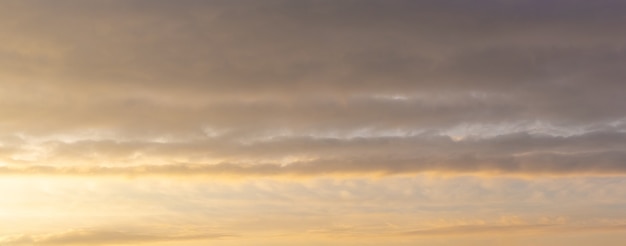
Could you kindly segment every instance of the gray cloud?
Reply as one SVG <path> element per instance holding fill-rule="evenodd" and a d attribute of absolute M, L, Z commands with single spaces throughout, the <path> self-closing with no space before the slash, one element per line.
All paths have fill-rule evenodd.
<path fill-rule="evenodd" d="M 392 173 L 431 171 L 542 173 L 623 173 L 626 90 L 624 66 L 626 62 L 625 5 L 622 1 L 480 1 L 471 3 L 431 1 L 295 1 L 184 1 L 174 4 L 167 1 L 63 1 L 52 3 L 34 0 L 0 2 L 0 14 L 11 21 L 1 22 L 3 45 L 0 49 L 0 131 L 12 133 L 1 139 L 0 156 L 11 165 L 4 171 L 37 169 L 47 163 L 100 161 L 97 166 L 78 169 L 137 172 L 133 165 L 148 165 L 149 170 L 175 169 L 199 165 L 204 173 L 221 172 L 266 174 L 287 173 L 383 172 Z M 475 135 L 460 142 L 441 135 L 465 126 L 513 129 L 502 133 L 466 130 L 462 135 Z M 534 133 L 532 125 L 538 122 L 551 127 L 546 136 Z M 283 167 L 273 164 L 287 158 L 303 159 Z M 390 132 L 396 132 L 393 137 L 375 136 Z M 10 139 L 25 135 L 19 144 Z M 574 134 L 555 134 L 564 131 L 579 131 Z M 159 157 L 161 163 L 148 163 Z"/>
<path fill-rule="evenodd" d="M 407 174 L 423 172 L 430 172 L 456 174 L 471 173 L 526 175 L 595 175 L 623 175 L 626 171 L 623 164 L 626 159 L 626 155 L 620 152 L 600 152 L 588 154 L 537 154 L 520 157 L 486 157 L 471 155 L 453 155 L 446 157 L 386 158 L 325 159 L 292 162 L 288 165 L 261 163 L 252 164 L 239 162 L 238 163 L 196 164 L 150 165 L 120 167 L 110 166 L 86 166 L 82 167 L 72 166 L 67 167 L 49 166 L 0 167 L 0 174 L 37 174 L 60 175 L 126 175 L 130 176 L 157 175 L 181 175 L 242 176 L 304 176 L 346 174 Z"/>
<path fill-rule="evenodd" d="M 43 150 L 33 150 L 31 143 L 10 145 L 3 148 L 1 158 L 13 164 L 2 169 L 3 173 L 100 174 L 117 174 L 142 175 L 159 174 L 258 175 L 290 175 L 365 174 L 379 173 L 386 174 L 414 173 L 428 171 L 451 173 L 485 173 L 536 174 L 626 174 L 626 155 L 623 151 L 626 146 L 626 136 L 623 132 L 599 131 L 570 136 L 554 136 L 522 132 L 486 137 L 469 136 L 461 140 L 454 140 L 447 136 L 426 133 L 413 136 L 364 136 L 347 138 L 339 137 L 292 136 L 274 137 L 248 142 L 243 142 L 225 137 L 203 138 L 187 141 L 171 142 L 98 140 L 87 140 L 72 142 L 48 141 L 36 145 Z M 19 155 L 32 156 L 20 160 Z"/>

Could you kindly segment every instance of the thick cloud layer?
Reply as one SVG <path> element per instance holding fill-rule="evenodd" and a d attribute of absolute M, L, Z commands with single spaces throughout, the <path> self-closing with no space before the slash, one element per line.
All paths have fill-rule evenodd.
<path fill-rule="evenodd" d="M 0 14 L 10 21 L 1 22 L 3 45 L 0 49 L 0 152 L 4 173 L 49 171 L 56 174 L 76 170 L 124 172 L 163 172 L 194 167 L 206 173 L 260 174 L 289 173 L 308 175 L 335 173 L 469 172 L 574 174 L 579 173 L 624 174 L 625 170 L 626 90 L 626 34 L 621 30 L 626 22 L 626 4 L 621 1 L 504 1 L 490 0 L 466 2 L 416 1 L 179 1 L 63 1 L 53 3 L 33 0 L 0 2 Z"/>

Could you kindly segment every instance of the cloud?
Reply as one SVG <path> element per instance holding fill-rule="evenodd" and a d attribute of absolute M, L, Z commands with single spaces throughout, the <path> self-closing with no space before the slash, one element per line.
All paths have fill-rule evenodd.
<path fill-rule="evenodd" d="M 211 239 L 216 239 L 228 237 L 232 237 L 231 235 L 223 234 L 208 234 L 186 235 L 170 235 L 156 234 L 136 233 L 130 233 L 121 231 L 107 230 L 78 229 L 60 233 L 37 235 L 22 235 L 0 238 L 0 244 L 13 246 L 26 245 L 101 245 L 124 244 L 134 243 L 132 244 L 177 241 L 204 240 Z"/>
<path fill-rule="evenodd" d="M 38 0 L 0 1 L 0 148 L 1 216 L 1 235 L 0 245 L 38 245 L 181 244 L 232 238 L 234 243 L 279 245 L 287 239 L 312 240 L 318 236 L 343 237 L 369 244 L 380 244 L 372 238 L 409 245 L 414 238 L 426 244 L 555 244 L 586 244 L 582 237 L 551 237 L 561 233 L 578 233 L 609 246 L 623 240 L 625 187 L 626 163 L 626 36 L 626 2 L 618 0 L 477 0 L 473 1 L 287 0 L 248 1 L 234 0 L 131 0 L 123 1 Z M 530 239 L 511 242 L 471 242 L 466 238 L 534 234 Z M 241 239 L 223 231 L 241 231 Z"/>
<path fill-rule="evenodd" d="M 493 233 L 499 234 L 503 233 L 538 232 L 548 230 L 555 225 L 543 225 L 537 224 L 539 225 L 476 225 L 454 226 L 430 229 L 410 231 L 411 232 L 405 232 L 404 235 L 409 236 L 431 236 L 454 235 L 472 234 Z"/>
<path fill-rule="evenodd" d="M 459 3 L 397 1 L 383 4 L 377 1 L 271 1 L 260 3 L 232 1 L 187 1 L 174 5 L 165 1 L 97 2 L 65 1 L 53 4 L 38 0 L 0 3 L 0 14 L 14 21 L 0 23 L 6 45 L 1 48 L 0 131 L 8 133 L 1 137 L 0 154 L 7 173 L 17 170 L 94 170 L 85 172 L 137 172 L 135 166 L 146 166 L 147 170 L 178 169 L 200 166 L 204 173 L 222 172 L 235 173 L 389 173 L 429 171 L 523 173 L 622 173 L 624 120 L 626 64 L 626 36 L 622 31 L 624 3 L 617 1 L 551 1 L 485 1 Z"/>
<path fill-rule="evenodd" d="M 285 165 L 278 163 L 271 164 L 261 163 L 257 164 L 235 163 L 200 164 L 143 165 L 137 166 L 95 166 L 91 165 L 79 166 L 38 166 L 16 167 L 0 167 L 0 172 L 4 174 L 35 174 L 58 175 L 127 175 L 131 176 L 154 175 L 192 175 L 259 176 L 281 176 L 285 175 L 306 176 L 342 174 L 375 174 L 379 175 L 410 174 L 425 172 L 432 172 L 446 174 L 499 174 L 524 175 L 528 174 L 561 175 L 622 175 L 626 172 L 626 168 L 623 164 L 626 159 L 626 154 L 619 152 L 601 152 L 597 153 L 573 154 L 537 154 L 518 157 L 479 157 L 472 155 L 461 155 L 445 157 L 401 158 L 396 159 L 390 158 L 363 158 L 343 160 L 339 159 L 321 159 L 310 161 L 298 161 Z"/>
<path fill-rule="evenodd" d="M 591 232 L 621 231 L 626 230 L 626 225 L 620 225 L 578 226 L 548 224 L 525 224 L 521 225 L 476 225 L 454 226 L 429 229 L 409 231 L 402 234 L 406 236 L 414 236 L 418 237 L 423 236 L 455 236 L 471 234 L 494 234 L 499 235 L 506 234 L 533 233 L 537 234 L 548 233 L 566 233 Z"/>
<path fill-rule="evenodd" d="M 620 132 L 599 131 L 569 136 L 555 136 L 522 132 L 486 137 L 469 136 L 458 141 L 447 136 L 427 133 L 413 136 L 365 136 L 348 138 L 338 137 L 290 136 L 262 139 L 250 142 L 235 141 L 228 137 L 204 138 L 180 142 L 159 142 L 141 141 L 85 140 L 73 142 L 47 141 L 36 145 L 38 150 L 23 144 L 8 145 L 2 157 L 7 164 L 0 171 L 5 174 L 42 174 L 95 175 L 192 175 L 196 174 L 245 176 L 282 175 L 308 176 L 342 174 L 394 174 L 432 172 L 452 174 L 479 173 L 524 175 L 528 174 L 573 175 L 601 174 L 622 175 L 626 172 L 624 146 L 626 135 Z"/>

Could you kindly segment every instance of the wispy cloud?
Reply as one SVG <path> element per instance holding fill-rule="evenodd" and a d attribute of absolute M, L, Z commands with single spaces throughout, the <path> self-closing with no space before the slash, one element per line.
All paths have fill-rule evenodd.
<path fill-rule="evenodd" d="M 401 136 L 337 138 L 304 136 L 300 137 L 280 137 L 248 143 L 243 143 L 222 138 L 193 140 L 182 142 L 118 141 L 109 140 L 68 142 L 50 141 L 38 145 L 45 156 L 36 156 L 31 160 L 15 161 L 15 156 L 33 151 L 25 144 L 7 145 L 3 155 L 6 161 L 16 163 L 0 169 L 4 174 L 43 174 L 98 175 L 117 174 L 140 175 L 161 174 L 184 175 L 202 174 L 209 175 L 240 175 L 244 176 L 285 175 L 311 176 L 330 174 L 394 174 L 428 172 L 448 173 L 452 174 L 477 173 L 570 175 L 608 174 L 620 175 L 625 173 L 624 133 L 603 131 L 565 137 L 522 133 L 507 134 L 488 138 L 468 137 L 462 140 L 455 140 L 447 136 L 423 134 L 410 137 Z M 40 165 L 43 161 L 49 165 Z"/>
<path fill-rule="evenodd" d="M 233 235 L 221 234 L 206 234 L 184 235 L 171 235 L 139 233 L 130 233 L 122 231 L 108 230 L 78 229 L 80 230 L 73 230 L 60 233 L 37 235 L 17 235 L 0 238 L 0 242 L 4 245 L 16 246 L 27 245 L 101 245 L 124 244 L 140 244 L 154 242 L 183 241 L 198 240 L 217 239 L 231 237 Z"/>

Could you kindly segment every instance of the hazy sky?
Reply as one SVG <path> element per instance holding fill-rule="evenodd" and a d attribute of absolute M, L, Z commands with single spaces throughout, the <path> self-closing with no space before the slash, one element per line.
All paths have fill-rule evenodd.
<path fill-rule="evenodd" d="M 593 245 L 621 246 L 626 244 L 626 33 L 626 1 L 616 0 L 392 0 L 167 0 L 2 0 L 0 8 L 0 245 L 155 245 L 391 245 L 514 245 Z"/>

